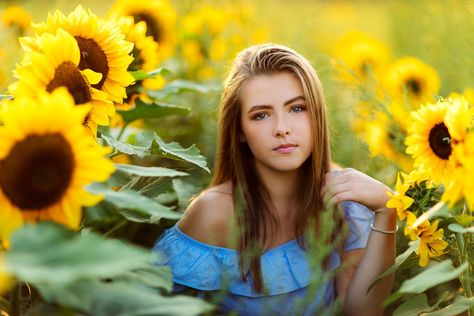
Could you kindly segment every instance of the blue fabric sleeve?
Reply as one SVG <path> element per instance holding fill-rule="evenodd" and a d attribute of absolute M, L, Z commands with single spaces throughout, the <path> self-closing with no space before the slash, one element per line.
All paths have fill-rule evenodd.
<path fill-rule="evenodd" d="M 344 249 L 349 250 L 361 248 L 365 248 L 371 231 L 370 226 L 374 219 L 374 213 L 369 209 L 363 205 L 359 203 L 351 201 L 347 201 L 342 204 L 344 210 L 345 218 L 349 228 L 348 235 L 346 239 Z"/>

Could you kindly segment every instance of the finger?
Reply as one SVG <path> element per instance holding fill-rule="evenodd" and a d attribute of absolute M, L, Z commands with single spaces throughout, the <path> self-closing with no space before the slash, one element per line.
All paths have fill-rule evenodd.
<path fill-rule="evenodd" d="M 351 192 L 349 191 L 343 191 L 345 192 L 340 192 L 334 195 L 330 198 L 328 200 L 326 205 L 330 205 L 332 206 L 340 203 L 344 201 L 347 201 L 351 199 Z"/>
<path fill-rule="evenodd" d="M 328 188 L 323 196 L 323 204 L 328 205 L 327 203 L 337 195 L 343 193 L 350 192 L 352 189 L 351 185 L 347 183 L 343 183 L 332 186 L 328 187 Z"/>
<path fill-rule="evenodd" d="M 336 175 L 332 173 L 328 175 L 326 179 L 325 177 L 325 181 L 321 189 L 321 196 L 325 195 L 329 188 L 333 188 L 339 185 L 345 184 L 348 183 L 347 179 L 347 175 L 341 173 Z"/>

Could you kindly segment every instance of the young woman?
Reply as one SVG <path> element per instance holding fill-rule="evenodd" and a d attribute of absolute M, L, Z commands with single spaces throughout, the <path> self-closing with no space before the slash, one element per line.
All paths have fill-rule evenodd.
<path fill-rule="evenodd" d="M 191 202 L 178 224 L 166 231 L 158 241 L 153 250 L 162 254 L 160 264 L 170 265 L 176 290 L 193 289 L 203 295 L 219 290 L 226 290 L 218 306 L 221 312 L 235 311 L 242 315 L 269 315 L 294 314 L 298 300 L 311 294 L 310 302 L 304 306 L 302 313 L 310 315 L 319 313 L 322 308 L 331 306 L 337 297 L 342 304 L 345 315 L 379 315 L 383 313 L 382 302 L 391 291 L 393 276 L 386 277 L 368 291 L 370 284 L 394 262 L 396 221 L 394 210 L 386 208 L 388 187 L 355 169 L 330 170 L 330 148 L 325 104 L 320 81 L 315 71 L 303 56 L 284 46 L 266 44 L 247 48 L 238 55 L 224 85 L 219 114 L 219 139 L 212 185 Z M 324 283 L 315 294 L 309 291 L 312 279 L 306 240 L 318 237 L 327 223 L 322 222 L 320 214 L 333 205 L 340 205 L 344 210 L 343 224 L 349 229 L 342 247 L 337 248 L 324 259 L 324 269 L 330 271 L 344 265 L 333 279 Z"/>

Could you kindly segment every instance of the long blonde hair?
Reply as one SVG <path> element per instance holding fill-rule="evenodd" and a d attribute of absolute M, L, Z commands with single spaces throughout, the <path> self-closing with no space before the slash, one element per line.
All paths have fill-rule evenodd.
<path fill-rule="evenodd" d="M 249 47 L 238 54 L 224 83 L 220 104 L 218 142 L 214 175 L 211 186 L 230 181 L 232 185 L 236 222 L 240 230 L 238 246 L 240 253 L 240 268 L 242 277 L 245 281 L 250 272 L 255 290 L 262 292 L 264 288 L 260 263 L 260 257 L 264 250 L 263 246 L 269 236 L 269 229 L 273 230 L 279 226 L 270 208 L 269 196 L 255 169 L 254 157 L 246 142 L 240 142 L 242 132 L 240 91 L 244 82 L 253 77 L 264 74 L 272 74 L 288 71 L 296 75 L 301 83 L 310 114 L 314 141 L 312 153 L 303 165 L 305 177 L 302 186 L 300 201 L 294 227 L 295 234 L 299 241 L 306 231 L 314 228 L 316 233 L 317 227 L 309 227 L 308 223 L 312 221 L 318 223 L 319 215 L 323 208 L 323 203 L 320 191 L 324 176 L 329 170 L 330 154 L 329 136 L 326 109 L 320 80 L 312 66 L 304 57 L 288 47 L 272 44 L 263 44 Z"/>

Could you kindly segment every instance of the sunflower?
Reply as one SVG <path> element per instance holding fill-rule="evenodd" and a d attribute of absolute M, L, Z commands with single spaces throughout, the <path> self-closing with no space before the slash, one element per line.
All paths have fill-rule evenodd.
<path fill-rule="evenodd" d="M 136 22 L 144 21 L 146 23 L 147 27 L 146 35 L 153 37 L 154 41 L 158 43 L 159 47 L 159 54 L 161 60 L 165 59 L 172 55 L 174 50 L 175 42 L 176 12 L 175 10 L 168 0 L 117 0 L 107 15 L 109 19 L 116 19 L 122 16 L 132 16 Z"/>
<path fill-rule="evenodd" d="M 79 70 L 89 69 L 102 75 L 100 81 L 92 85 L 96 89 L 104 91 L 108 94 L 110 99 L 118 103 L 122 103 L 123 99 L 127 97 L 125 88 L 135 81 L 133 77 L 127 72 L 127 68 L 133 60 L 133 56 L 129 56 L 133 48 L 133 43 L 124 40 L 124 35 L 121 33 L 118 25 L 112 21 L 103 21 L 80 5 L 78 5 L 75 10 L 66 17 L 61 11 L 56 11 L 53 15 L 49 14 L 46 22 L 33 25 L 34 30 L 38 33 L 50 33 L 55 34 L 60 27 L 73 36 L 77 42 L 80 52 Z"/>
<path fill-rule="evenodd" d="M 410 188 L 410 184 L 406 184 L 401 181 L 400 172 L 397 176 L 396 190 L 393 194 L 389 192 L 386 193 L 392 198 L 385 204 L 389 208 L 395 208 L 398 216 L 400 220 L 404 220 L 407 216 L 408 211 L 406 210 L 413 204 L 414 200 L 412 198 L 406 195 L 406 191 Z"/>
<path fill-rule="evenodd" d="M 135 24 L 133 17 L 128 16 L 126 17 L 120 17 L 118 22 L 121 28 L 122 33 L 126 35 L 126 40 L 134 43 L 134 47 L 132 54 L 134 57 L 134 61 L 129 66 L 128 70 L 131 71 L 141 70 L 148 72 L 155 70 L 158 66 L 159 60 L 159 46 L 153 39 L 151 36 L 146 36 L 147 25 L 143 20 Z M 157 90 L 163 87 L 165 82 L 163 76 L 158 75 L 154 78 L 150 78 L 142 81 L 143 88 Z M 129 91 L 127 91 L 129 104 L 133 97 Z M 146 93 L 141 95 L 145 98 Z"/>
<path fill-rule="evenodd" d="M 84 123 L 90 127 L 95 136 L 97 131 L 97 125 L 109 125 L 109 117 L 113 116 L 115 112 L 114 104 L 108 100 L 107 93 L 95 89 L 90 85 L 100 81 L 102 75 L 87 69 L 81 71 L 79 67 L 80 63 L 80 51 L 77 43 L 73 36 L 59 28 L 56 35 L 45 33 L 35 38 L 28 37 L 22 38 L 21 43 L 26 52 L 20 65 L 16 67 L 15 76 L 19 80 L 10 86 L 10 92 L 16 96 L 25 94 L 31 96 L 35 96 L 39 90 L 51 92 L 58 87 L 66 87 L 74 99 L 76 105 L 90 103 L 92 107 Z"/>
<path fill-rule="evenodd" d="M 474 89 L 470 88 L 466 88 L 463 92 L 462 94 L 454 92 L 452 92 L 449 96 L 449 97 L 454 98 L 465 98 L 471 106 L 474 106 Z"/>
<path fill-rule="evenodd" d="M 77 228 L 81 220 L 81 207 L 94 205 L 100 201 L 102 197 L 93 195 L 85 191 L 84 186 L 96 181 L 106 181 L 114 169 L 112 162 L 104 157 L 111 150 L 98 145 L 94 138 L 90 136 L 82 124 L 89 111 L 88 106 L 75 106 L 74 100 L 64 87 L 54 90 L 51 94 L 39 91 L 36 99 L 26 96 L 19 96 L 2 108 L 2 119 L 3 123 L 0 127 L 0 197 L 0 239 L 7 239 L 13 231 L 25 222 L 33 222 L 51 220 L 72 228 Z"/>
<path fill-rule="evenodd" d="M 408 100 L 414 108 L 418 108 L 420 104 L 431 101 L 440 88 L 440 80 L 438 75 L 434 69 L 430 66 L 417 59 L 409 57 L 406 57 L 396 60 L 393 64 L 389 66 L 385 73 L 383 80 L 383 86 L 386 92 L 394 99 L 400 101 Z"/>
<path fill-rule="evenodd" d="M 134 60 L 129 66 L 127 70 L 131 71 L 142 70 L 148 72 L 156 69 L 158 65 L 158 45 L 151 36 L 146 36 L 147 26 L 145 22 L 141 21 L 135 24 L 133 17 L 127 16 L 129 17 L 119 17 L 118 23 L 122 32 L 125 36 L 127 41 L 132 42 L 134 46 L 132 53 Z"/>
<path fill-rule="evenodd" d="M 385 44 L 361 32 L 349 32 L 341 37 L 336 44 L 334 52 L 335 57 L 338 59 L 337 67 L 341 79 L 350 83 L 354 81 L 354 79 L 365 80 L 372 74 L 377 76 L 382 68 L 390 61 L 390 52 Z"/>
<path fill-rule="evenodd" d="M 472 211 L 474 211 L 474 181 L 472 181 L 474 174 L 474 131 L 470 131 L 466 136 L 463 142 L 458 144 L 454 147 L 453 154 L 455 163 L 454 170 L 449 181 L 446 184 L 446 188 L 442 198 L 443 201 L 448 202 L 450 207 L 461 200 L 463 198 L 466 200 L 468 208 Z"/>
<path fill-rule="evenodd" d="M 1 19 L 4 25 L 11 27 L 17 28 L 19 34 L 25 34 L 29 27 L 32 20 L 32 17 L 30 13 L 22 7 L 17 5 L 13 6 L 10 6 L 3 10 L 1 14 Z"/>
<path fill-rule="evenodd" d="M 408 136 L 405 141 L 407 147 L 406 152 L 412 156 L 414 160 L 414 166 L 431 172 L 432 178 L 438 183 L 444 180 L 451 170 L 449 161 L 452 151 L 451 136 L 444 120 L 448 104 L 445 102 L 440 102 L 435 104 L 429 104 L 422 107 L 417 111 L 412 113 L 412 122 L 408 129 Z"/>
<path fill-rule="evenodd" d="M 436 230 L 440 221 L 436 220 L 432 223 L 426 220 L 416 227 L 412 227 L 417 219 L 413 213 L 409 212 L 407 214 L 407 222 L 404 234 L 409 235 L 411 240 L 420 239 L 420 243 L 416 253 L 420 256 L 419 261 L 419 265 L 424 268 L 429 262 L 430 258 L 441 256 L 446 252 L 442 251 L 448 246 L 447 242 L 443 240 L 443 229 Z"/>
<path fill-rule="evenodd" d="M 408 129 L 408 136 L 405 141 L 407 147 L 406 152 L 412 155 L 415 167 L 427 170 L 431 175 L 434 181 L 439 183 L 448 180 L 448 176 L 453 170 L 452 154 L 454 145 L 464 140 L 460 139 L 465 136 L 469 125 L 472 120 L 472 113 L 467 104 L 460 99 L 442 99 L 434 104 L 428 104 L 422 107 L 417 111 L 412 113 L 412 122 Z"/>
<path fill-rule="evenodd" d="M 399 125 L 394 120 L 390 120 L 385 114 L 379 112 L 376 119 L 367 124 L 366 132 L 361 135 L 367 144 L 368 144 L 371 155 L 374 156 L 381 155 L 398 165 L 404 170 L 410 170 L 412 167 L 412 162 L 409 156 L 404 153 L 405 149 L 405 145 L 403 143 L 404 134 Z"/>

